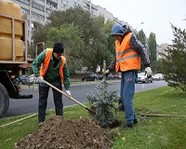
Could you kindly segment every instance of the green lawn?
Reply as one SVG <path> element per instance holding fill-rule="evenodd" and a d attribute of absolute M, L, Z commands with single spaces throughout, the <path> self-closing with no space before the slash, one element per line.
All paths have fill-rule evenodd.
<path fill-rule="evenodd" d="M 114 143 L 113 149 L 124 149 L 122 148 L 131 149 L 186 149 L 186 118 L 181 116 L 173 117 L 141 117 L 141 113 L 157 113 L 177 115 L 185 115 L 186 111 L 186 93 L 169 87 L 163 87 L 156 89 L 152 90 L 138 93 L 136 93 L 135 98 L 134 105 L 137 115 L 139 122 L 134 129 L 127 129 L 120 127 L 116 128 L 112 130 L 112 135 L 115 145 Z M 0 122 L 0 149 L 10 149 L 14 148 L 14 143 L 16 142 L 28 134 L 34 132 L 38 126 L 37 125 L 37 116 L 15 123 L 8 126 L 2 127 L 1 126 L 8 123 L 29 115 L 23 115 L 21 116 L 12 117 L 6 118 L 1 118 Z M 66 119 L 74 119 L 85 118 L 89 117 L 88 111 L 79 106 L 72 106 L 64 109 L 64 115 Z M 124 116 L 123 112 L 118 112 L 118 119 L 122 121 L 122 126 L 124 123 Z M 54 111 L 47 111 L 47 118 L 48 118 L 54 115 Z"/>

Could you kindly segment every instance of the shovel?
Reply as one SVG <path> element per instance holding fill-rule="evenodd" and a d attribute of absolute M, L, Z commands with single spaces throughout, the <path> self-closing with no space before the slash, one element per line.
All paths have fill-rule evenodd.
<path fill-rule="evenodd" d="M 50 86 L 52 88 L 59 92 L 71 100 L 83 107 L 88 110 L 91 114 L 95 115 L 96 114 L 95 111 L 94 111 L 80 102 L 76 99 L 71 96 L 67 95 L 66 93 L 54 86 L 48 82 L 44 80 L 43 81 L 43 82 Z"/>

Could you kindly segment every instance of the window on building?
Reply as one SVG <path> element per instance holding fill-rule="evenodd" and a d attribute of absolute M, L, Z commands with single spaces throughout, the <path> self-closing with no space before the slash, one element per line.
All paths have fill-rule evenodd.
<path fill-rule="evenodd" d="M 53 2 L 49 0 L 47 0 L 47 5 L 49 5 L 51 7 L 57 8 L 57 3 Z"/>
<path fill-rule="evenodd" d="M 32 7 L 36 9 L 40 10 L 44 12 L 44 6 L 41 5 L 35 2 L 32 2 Z"/>
<path fill-rule="evenodd" d="M 32 12 L 32 18 L 33 18 L 39 21 L 45 21 L 45 17 L 44 16 L 39 14 L 35 12 Z"/>
<path fill-rule="evenodd" d="M 30 5 L 30 0 L 16 0 L 27 5 Z"/>

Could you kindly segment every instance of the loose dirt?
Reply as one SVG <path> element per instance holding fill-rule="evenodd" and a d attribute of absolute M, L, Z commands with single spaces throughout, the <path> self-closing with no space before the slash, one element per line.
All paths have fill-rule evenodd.
<path fill-rule="evenodd" d="M 110 149 L 113 144 L 113 143 L 105 129 L 102 128 L 93 121 L 88 119 L 70 120 L 65 120 L 63 117 L 59 116 L 54 116 L 47 121 L 32 134 L 30 134 L 18 142 L 16 143 L 15 148 L 18 149 Z"/>

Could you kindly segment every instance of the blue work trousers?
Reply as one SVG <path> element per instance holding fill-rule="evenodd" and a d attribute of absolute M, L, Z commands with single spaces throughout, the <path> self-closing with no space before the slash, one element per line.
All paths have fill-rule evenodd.
<path fill-rule="evenodd" d="M 136 118 L 135 113 L 133 106 L 133 101 L 135 90 L 135 82 L 137 74 L 137 72 L 135 71 L 129 71 L 125 72 L 122 72 L 121 85 L 120 92 L 121 100 L 122 100 L 125 111 L 125 116 L 127 124 L 133 124 L 133 120 Z"/>

